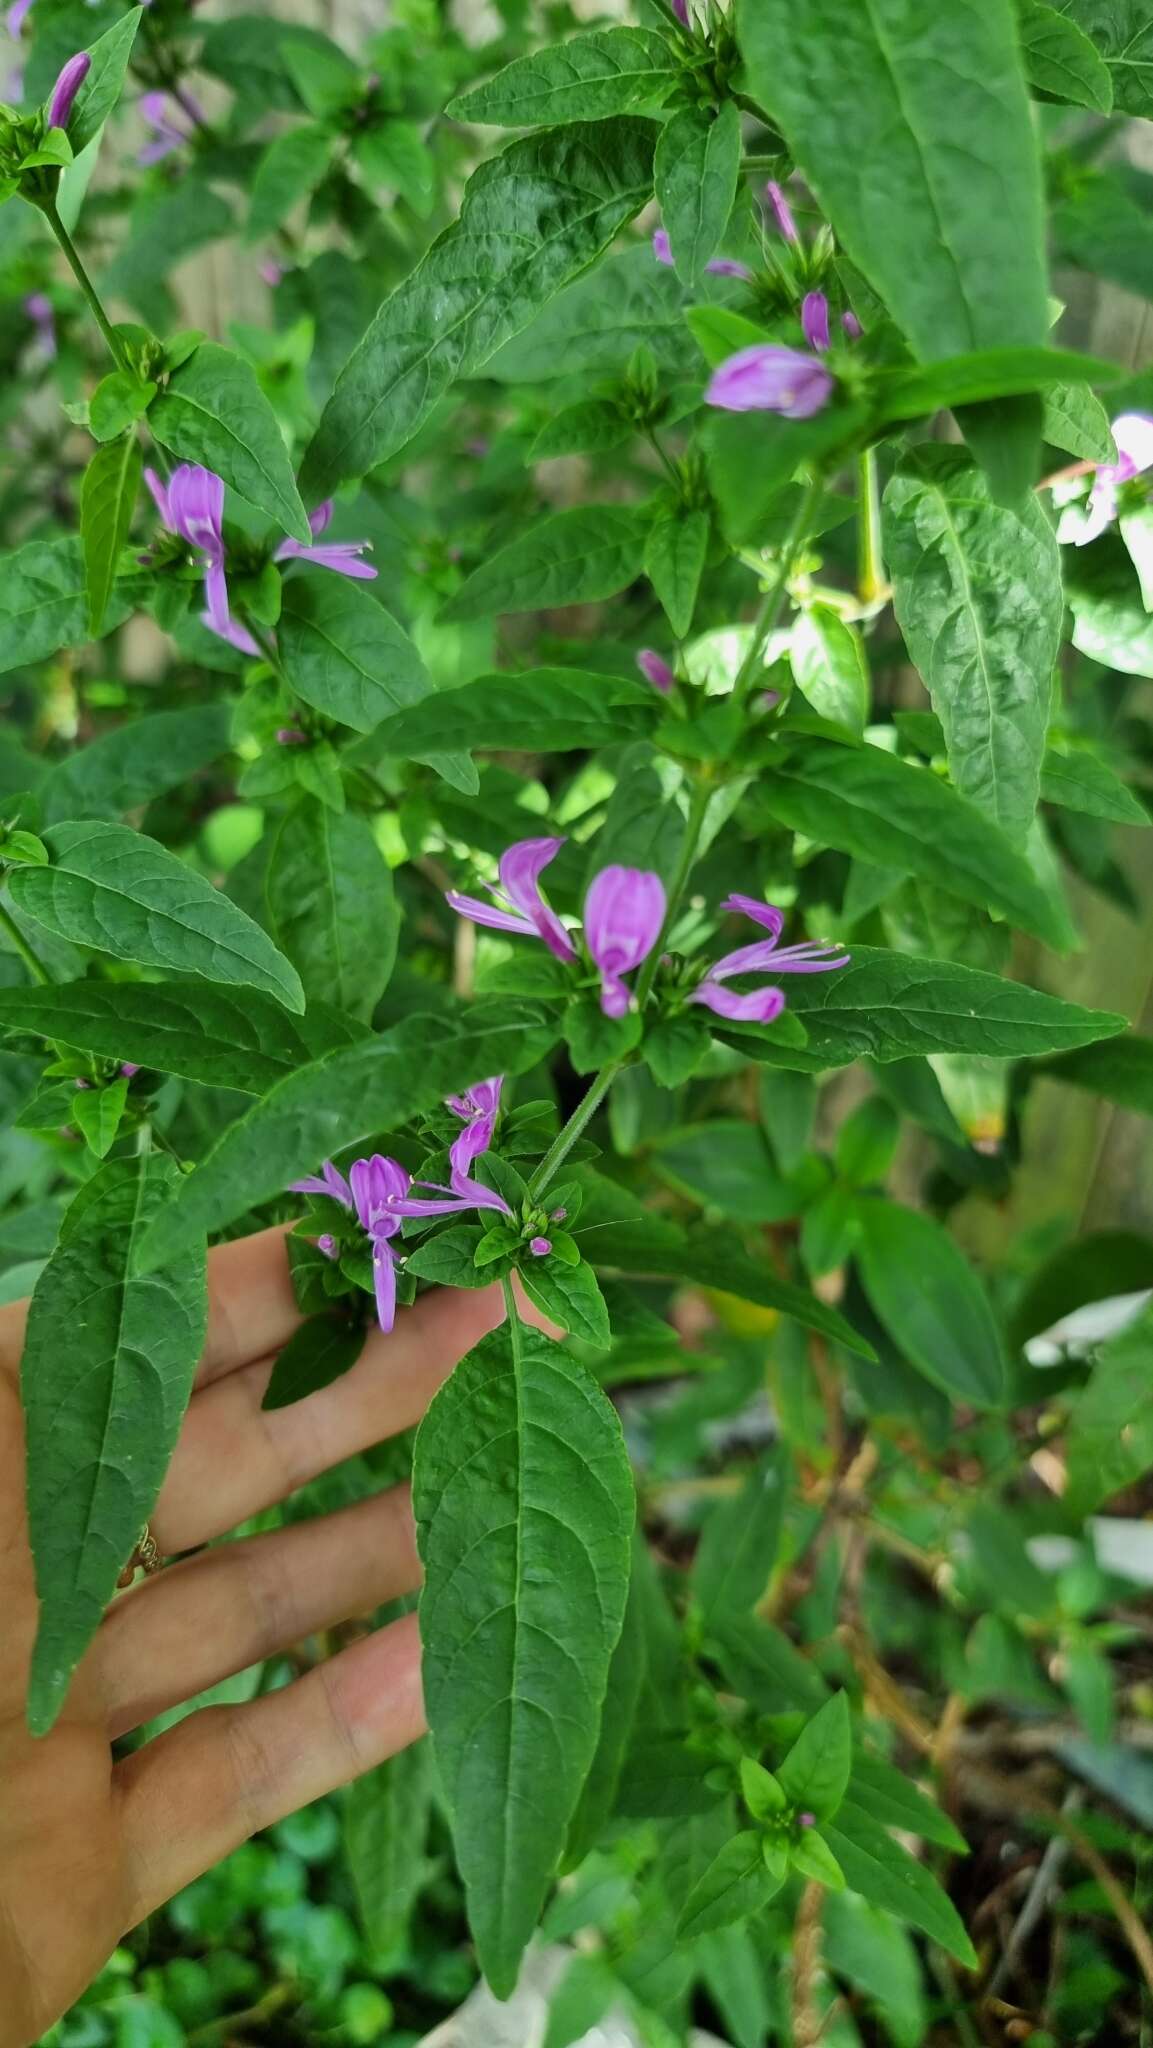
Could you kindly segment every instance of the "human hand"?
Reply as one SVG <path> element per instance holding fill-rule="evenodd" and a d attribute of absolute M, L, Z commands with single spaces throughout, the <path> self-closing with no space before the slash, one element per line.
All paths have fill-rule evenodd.
<path fill-rule="evenodd" d="M 43 1740 L 28 1735 L 23 1706 L 38 1613 L 24 1511 L 23 1430 L 17 1381 L 26 1303 L 0 1310 L 0 1604 L 5 1638 L 0 1687 L 0 2048 L 27 2048 L 85 1989 L 125 1931 L 257 1831 L 372 1767 L 413 1741 L 423 1730 L 416 1620 L 411 1615 L 363 1639 L 285 1688 L 242 1705 L 203 1708 L 116 1764 L 111 1741 L 226 1676 L 415 1587 L 420 1577 L 407 1489 L 400 1486 L 343 1511 L 206 1551 L 146 1580 L 114 1601 L 74 1679 L 60 1721 Z M 455 1361 L 503 1318 L 499 1288 L 428 1294 L 402 1316 L 392 1336 L 370 1335 L 357 1366 L 338 1382 L 291 1407 L 262 1413 L 260 1404 L 276 1352 L 298 1323 L 281 1231 L 272 1229 L 209 1254 L 209 1335 L 182 1433 L 150 1526 L 164 1556 L 206 1544 L 352 1454 L 415 1423 Z"/>

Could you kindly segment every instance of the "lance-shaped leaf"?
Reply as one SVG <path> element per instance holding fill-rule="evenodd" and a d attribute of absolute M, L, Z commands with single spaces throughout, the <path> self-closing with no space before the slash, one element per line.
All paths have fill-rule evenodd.
<path fill-rule="evenodd" d="M 135 38 L 142 16 L 142 7 L 135 7 L 89 47 L 90 67 L 76 96 L 68 123 L 68 137 L 75 158 L 94 139 L 120 97 Z"/>
<path fill-rule="evenodd" d="M 106 1164 L 87 1182 L 64 1217 L 59 1243 L 36 1287 L 29 1316 L 21 1380 L 27 1432 L 29 1525 L 41 1611 L 29 1682 L 28 1717 L 34 1734 L 47 1733 L 63 1704 L 73 1669 L 96 1631 L 117 1579 L 156 1500 L 180 1426 L 206 1326 L 204 1249 L 144 1278 L 133 1276 L 133 1260 L 142 1231 L 169 1199 L 179 1174 L 172 1161 L 142 1156 Z"/>
<path fill-rule="evenodd" d="M 921 452 L 889 483 L 885 498 L 885 538 L 898 622 L 944 728 L 953 783 L 1019 845 L 1035 812 L 1063 610 L 1059 555 L 1054 532 L 1034 493 L 1011 507 L 994 503 L 986 475 L 956 448 L 934 448 Z"/>
<path fill-rule="evenodd" d="M 848 255 L 868 278 L 921 359 L 1007 343 L 1044 343 L 1048 327 L 1040 173 L 1012 0 L 969 0 L 944 7 L 918 0 L 742 0 L 737 17 L 751 93 L 778 123 Z"/>
<path fill-rule="evenodd" d="M 1000 1405 L 1006 1395 L 1007 1371 L 1003 1340 L 980 1282 L 954 1240 L 929 1216 L 877 1197 L 859 1204 L 857 1261 L 871 1306 L 910 1364 L 955 1400 L 983 1407 Z M 916 1274 L 916 1286 L 909 1286 L 909 1275 Z"/>
<path fill-rule="evenodd" d="M 285 675 L 295 693 L 326 715 L 362 733 L 370 732 L 386 717 L 428 696 L 431 686 L 425 665 L 411 640 L 383 606 L 358 583 L 338 576 L 301 574 L 286 583 L 278 631 L 278 648 Z"/>
<path fill-rule="evenodd" d="M 537 1063 L 556 1042 L 558 1028 L 525 1005 L 510 1019 L 508 1003 L 474 1004 L 461 1021 L 415 1016 L 374 1038 L 334 1051 L 281 1081 L 241 1119 L 229 1127 L 151 1229 L 145 1252 L 148 1263 L 161 1263 L 188 1240 L 215 1229 L 287 1188 L 292 1180 L 313 1172 L 335 1151 L 373 1137 L 495 1072 L 515 1077 Z"/>
<path fill-rule="evenodd" d="M 724 1847 L 692 1889 L 677 1923 L 678 1938 L 688 1940 L 747 1918 L 760 1910 L 782 1887 L 785 1869 L 770 1871 L 763 1854 L 761 1833 L 748 1829 L 737 1834 Z"/>
<path fill-rule="evenodd" d="M 396 954 L 401 919 L 390 870 L 365 818 L 352 812 L 336 813 L 308 798 L 288 812 L 273 835 L 264 882 L 271 934 L 298 972 L 307 998 L 330 1002 L 351 1016 L 368 1018 L 390 980 Z"/>
<path fill-rule="evenodd" d="M 793 1317 L 796 1321 L 869 1360 L 875 1357 L 871 1346 L 841 1314 L 804 1289 L 779 1279 L 767 1262 L 750 1257 L 725 1233 L 702 1231 L 689 1235 L 672 1226 L 633 1225 L 625 1218 L 588 1236 L 582 1248 L 607 1270 L 660 1277 L 732 1293 L 745 1300 Z"/>
<path fill-rule="evenodd" d="M 566 669 L 536 669 L 517 675 L 485 675 L 460 689 L 438 694 L 380 725 L 374 738 L 380 752 L 420 760 L 442 748 L 449 736 L 455 748 L 523 751 L 587 749 L 639 738 L 654 727 L 660 715 L 660 699 L 650 687 L 634 679 Z"/>
<path fill-rule="evenodd" d="M 578 125 L 525 137 L 479 168 L 466 188 L 459 218 L 439 236 L 415 270 L 384 303 L 338 380 L 304 464 L 304 487 L 318 499 L 345 478 L 361 475 L 405 446 L 455 379 L 475 373 L 502 344 L 521 331 L 553 296 L 592 264 L 651 195 L 655 124 L 620 116 L 608 123 Z"/>
<path fill-rule="evenodd" d="M 233 352 L 213 342 L 203 342 L 175 372 L 149 412 L 149 424 L 160 443 L 183 461 L 202 465 L 216 473 L 247 502 L 273 519 L 284 532 L 308 544 L 312 537 L 279 421 L 251 366 Z"/>
<path fill-rule="evenodd" d="M 32 542 L 0 559 L 0 673 L 40 661 L 63 648 L 75 646 L 88 639 L 88 583 L 81 541 L 77 539 Z M 109 630 L 121 623 L 131 606 L 120 594 L 113 594 L 106 611 L 104 629 Z"/>
<path fill-rule="evenodd" d="M 362 1037 L 360 1028 L 324 1005 L 310 1007 L 305 1016 L 293 1017 L 278 1003 L 247 988 L 240 994 L 193 983 L 105 983 L 87 980 L 0 990 L 0 1028 L 33 1033 L 103 1058 L 127 1061 L 216 1087 L 260 1094 L 325 1053 Z"/>
<path fill-rule="evenodd" d="M 774 816 L 821 844 L 834 846 L 858 859 L 916 875 L 980 907 L 990 909 L 1060 949 L 1065 942 L 1065 929 L 1023 856 L 988 817 L 931 772 L 870 745 L 855 750 L 817 741 L 804 744 L 779 770 L 764 773 L 757 784 Z"/>
<path fill-rule="evenodd" d="M 246 241 L 253 242 L 266 238 L 276 230 L 301 200 L 308 196 L 325 175 L 336 139 L 330 129 L 320 123 L 299 125 L 277 136 L 264 151 L 252 182 L 250 210 L 246 229 Z"/>
<path fill-rule="evenodd" d="M 1123 1107 L 1153 1116 L 1153 1038 L 1128 1033 L 1103 1043 L 1072 1051 L 1046 1064 L 1044 1071 L 1069 1084 L 1099 1095 Z"/>
<path fill-rule="evenodd" d="M 1072 383 L 1110 384 L 1121 375 L 1118 366 L 1108 360 L 1047 347 L 1011 346 L 982 349 L 920 367 L 904 367 L 888 371 L 880 390 L 876 424 L 914 418 L 945 408 L 958 408 L 995 398 L 1058 390 Z"/>
<path fill-rule="evenodd" d="M 414 1460 L 413 1501 L 425 1578 L 420 1611 L 426 1708 L 482 1968 L 499 1997 L 511 1992 L 596 1748 L 610 1665 L 624 1616 L 635 1505 L 631 1472 L 616 1414 L 596 1382 L 567 1349 L 516 1322 L 491 1334 L 465 1358 L 434 1400 L 419 1433 Z"/>
<path fill-rule="evenodd" d="M 47 824 L 89 817 L 115 818 L 186 782 L 229 749 L 230 713 L 227 703 L 171 711 L 152 711 L 107 733 L 60 761 L 48 774 L 40 793 Z"/>
<path fill-rule="evenodd" d="M 448 117 L 462 121 L 516 128 L 546 127 L 631 113 L 646 105 L 659 104 L 676 82 L 679 67 L 666 39 L 650 30 L 621 26 L 589 32 L 550 49 L 543 49 L 513 61 L 489 80 L 452 100 L 446 110 Z"/>
<path fill-rule="evenodd" d="M 600 600 L 616 594 L 643 572 L 646 521 L 631 508 L 607 505 L 575 507 L 540 522 L 489 558 L 465 583 L 440 614 L 445 620 L 468 621 L 492 617 L 506 612 L 535 611 L 576 603 Z"/>
<path fill-rule="evenodd" d="M 1026 75 L 1031 88 L 1059 101 L 1088 108 L 1103 115 L 1112 112 L 1114 96 L 1112 75 L 1104 57 L 1074 18 L 1042 0 L 1019 0 L 1019 20 Z M 1151 36 L 1149 69 L 1153 72 L 1153 40 Z"/>
<path fill-rule="evenodd" d="M 1061 14 L 1085 32 L 1106 64 L 1112 78 L 1113 102 L 1116 111 L 1147 118 L 1153 115 L 1153 22 L 1146 0 L 1054 0 Z"/>
<path fill-rule="evenodd" d="M 99 634 L 115 582 L 120 554 L 128 538 L 144 461 L 134 430 L 96 450 L 85 473 L 80 494 L 80 527 L 88 589 L 89 610 L 88 627 L 91 635 Z"/>
<path fill-rule="evenodd" d="M 1149 812 L 1106 761 L 1083 747 L 1074 747 L 1065 752 L 1049 745 L 1043 758 L 1040 791 L 1044 800 L 1062 807 L 1127 825 L 1148 826 L 1152 823 Z"/>
<path fill-rule="evenodd" d="M 20 868 L 11 875 L 9 887 L 15 905 L 59 938 L 145 966 L 199 975 L 208 981 L 259 988 L 297 1012 L 304 1010 L 304 996 L 297 973 L 259 926 L 208 881 L 157 842 L 124 826 L 99 822 L 70 822 L 50 828 L 44 836 L 53 858 L 49 866 Z"/>
<path fill-rule="evenodd" d="M 639 345 L 649 350 L 660 368 L 684 374 L 685 339 L 682 289 L 671 268 L 656 263 L 647 241 L 619 251 L 565 289 L 536 316 L 523 334 L 505 344 L 486 367 L 486 376 L 510 383 L 550 381 L 558 377 L 606 372 L 617 373 Z"/>
<path fill-rule="evenodd" d="M 383 1955 L 405 1942 L 411 1912 L 429 1871 L 424 1852 L 435 1787 L 432 1747 L 425 1739 L 394 1756 L 348 1788 L 343 1811 L 343 1848 L 365 1932 L 374 1949 Z"/>
<path fill-rule="evenodd" d="M 690 630 L 709 545 L 710 518 L 706 510 L 678 508 L 655 520 L 645 542 L 644 570 L 677 638 L 684 639 Z"/>
<path fill-rule="evenodd" d="M 741 157 L 741 124 L 736 102 L 726 98 L 719 113 L 697 105 L 684 107 L 663 127 L 655 156 L 656 195 L 678 277 L 688 288 L 697 285 L 723 237 L 735 200 Z"/>
<path fill-rule="evenodd" d="M 693 1563 L 691 1585 L 707 1629 L 746 1617 L 766 1593 L 777 1558 L 785 1501 L 791 1470 L 787 1453 L 779 1443 L 762 1453 L 736 1497 L 722 1503 L 711 1512 Z"/>
<path fill-rule="evenodd" d="M 824 1835 L 843 1872 L 848 1887 L 872 1903 L 922 1931 L 970 1969 L 978 1966 L 973 1946 L 951 1900 L 936 1879 L 867 1814 L 847 1798 L 839 1810 L 835 1821 L 825 1826 Z"/>

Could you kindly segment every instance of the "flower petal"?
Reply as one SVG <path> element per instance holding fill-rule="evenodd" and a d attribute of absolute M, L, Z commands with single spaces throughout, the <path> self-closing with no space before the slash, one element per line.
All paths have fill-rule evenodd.
<path fill-rule="evenodd" d="M 446 891 L 445 899 L 451 909 L 475 923 L 497 930 L 506 931 L 529 936 L 539 936 L 535 926 L 528 918 L 508 912 L 456 891 Z"/>
<path fill-rule="evenodd" d="M 1153 417 L 1138 413 L 1126 413 L 1112 422 L 1112 431 L 1122 462 L 1128 465 L 1128 475 L 1135 475 L 1153 466 Z"/>
<path fill-rule="evenodd" d="M 566 843 L 564 837 L 540 837 L 513 843 L 501 857 L 499 864 L 500 885 L 506 895 L 556 957 L 568 961 L 576 960 L 576 951 L 561 921 L 544 901 L 539 889 L 539 875 Z"/>
<path fill-rule="evenodd" d="M 822 291 L 810 291 L 804 298 L 801 309 L 801 323 L 806 342 L 811 349 L 821 352 L 826 351 L 830 344 L 829 302 Z"/>
<path fill-rule="evenodd" d="M 394 1256 L 388 1244 L 378 1240 L 373 1245 L 373 1268 L 374 1290 L 378 1322 L 381 1331 L 387 1335 L 394 1328 L 396 1307 L 396 1272 Z"/>
<path fill-rule="evenodd" d="M 70 58 L 63 66 L 56 80 L 48 106 L 47 119 L 49 128 L 66 129 L 78 93 L 91 67 L 92 59 L 88 52 L 82 50 Z"/>
<path fill-rule="evenodd" d="M 691 994 L 688 1000 L 707 1007 L 717 1014 L 732 1021 L 771 1023 L 785 1007 L 785 997 L 780 989 L 768 986 L 746 995 L 718 986 L 707 979 Z"/>
<path fill-rule="evenodd" d="M 721 912 L 740 914 L 748 917 L 769 931 L 774 940 L 778 939 L 784 924 L 784 913 L 778 907 L 739 892 L 733 892 L 719 906 Z"/>
<path fill-rule="evenodd" d="M 835 387 L 831 372 L 817 357 L 777 344 L 757 344 L 737 352 L 717 368 L 705 392 L 705 402 L 721 409 L 739 412 L 755 410 L 773 411 L 793 420 L 812 417 L 827 404 Z"/>

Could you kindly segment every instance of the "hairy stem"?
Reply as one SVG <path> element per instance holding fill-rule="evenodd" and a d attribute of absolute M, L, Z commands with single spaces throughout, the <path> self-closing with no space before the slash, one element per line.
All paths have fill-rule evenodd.
<path fill-rule="evenodd" d="M 623 1058 L 608 1063 L 595 1077 L 581 1102 L 558 1134 L 529 1182 L 530 1197 L 538 1196 L 546 1189 L 606 1095 L 613 1081 L 626 1063 Z"/>
<path fill-rule="evenodd" d="M 780 552 L 776 574 L 763 599 L 754 623 L 751 643 L 733 686 L 732 701 L 737 707 L 744 703 L 762 669 L 765 648 L 781 614 L 795 562 L 805 539 L 823 488 L 823 477 L 817 472 L 809 483 Z"/>
<path fill-rule="evenodd" d="M 127 369 L 127 361 L 123 349 L 80 256 L 53 202 L 43 208 L 50 226 L 97 323 L 118 368 Z"/>
<path fill-rule="evenodd" d="M 13 949 L 23 961 L 34 981 L 42 985 L 50 985 L 52 978 L 5 905 L 0 902 L 0 926 L 8 934 Z"/>

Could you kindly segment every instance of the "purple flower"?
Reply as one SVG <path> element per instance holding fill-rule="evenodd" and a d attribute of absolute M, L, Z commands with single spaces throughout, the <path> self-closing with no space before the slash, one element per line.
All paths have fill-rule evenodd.
<path fill-rule="evenodd" d="M 690 18 L 688 4 L 688 0 L 670 0 L 671 9 L 679 24 L 687 29 L 690 25 Z M 26 0 L 26 4 L 31 4 L 31 0 Z"/>
<path fill-rule="evenodd" d="M 9 35 L 14 39 L 19 39 L 23 23 L 33 4 L 33 0 L 13 0 L 13 4 L 9 7 L 6 17 L 6 24 Z"/>
<path fill-rule="evenodd" d="M 827 351 L 830 341 L 829 308 L 825 293 L 811 290 L 804 298 L 801 309 L 801 323 L 805 339 L 810 349 L 819 352 Z"/>
<path fill-rule="evenodd" d="M 658 263 L 671 268 L 674 262 L 669 235 L 665 227 L 658 227 L 654 232 L 652 238 L 652 246 L 654 255 Z"/>
<path fill-rule="evenodd" d="M 353 579 L 374 580 L 378 574 L 377 569 L 359 558 L 373 545 L 369 540 L 329 543 L 319 546 L 302 544 L 293 538 L 286 538 L 276 549 L 272 560 L 278 563 L 294 559 L 305 560 Z M 314 539 L 326 530 L 332 518 L 333 500 L 327 499 L 311 514 L 309 522 Z"/>
<path fill-rule="evenodd" d="M 543 837 L 516 842 L 501 857 L 498 869 L 501 893 L 510 907 L 503 907 L 498 892 L 495 907 L 452 890 L 445 895 L 451 908 L 474 922 L 493 929 L 541 938 L 555 957 L 565 961 L 576 961 L 576 950 L 559 918 L 545 902 L 539 888 L 539 875 L 566 842 L 562 837 Z"/>
<path fill-rule="evenodd" d="M 317 1247 L 328 1259 L 335 1259 L 337 1255 L 337 1245 L 334 1236 L 329 1233 L 323 1233 L 316 1239 Z"/>
<path fill-rule="evenodd" d="M 78 93 L 91 67 L 91 57 L 85 50 L 70 58 L 59 73 L 49 101 L 47 118 L 49 128 L 66 129 Z"/>
<path fill-rule="evenodd" d="M 785 1008 L 785 993 L 771 984 L 744 996 L 719 985 L 735 976 L 757 972 L 813 973 L 833 971 L 849 964 L 850 956 L 831 946 L 805 942 L 781 949 L 778 942 L 785 918 L 781 909 L 737 892 L 722 902 L 721 911 L 744 914 L 769 932 L 768 938 L 732 951 L 710 966 L 688 1001 L 701 1004 L 728 1020 L 768 1024 Z"/>
<path fill-rule="evenodd" d="M 129 1080 L 135 1076 L 140 1070 L 139 1063 L 122 1062 L 119 1071 L 121 1076 Z"/>
<path fill-rule="evenodd" d="M 260 650 L 245 629 L 231 620 L 225 570 L 225 551 L 222 528 L 225 484 L 218 475 L 198 464 L 179 464 L 166 486 L 156 471 L 146 467 L 144 477 L 164 526 L 204 556 L 206 611 L 202 618 L 211 630 L 245 652 L 256 655 Z"/>
<path fill-rule="evenodd" d="M 863 333 L 861 322 L 851 309 L 846 309 L 841 316 L 843 329 L 850 340 L 860 339 Z"/>
<path fill-rule="evenodd" d="M 454 1185 L 457 1173 L 466 1176 L 473 1161 L 488 1150 L 492 1142 L 503 1089 L 503 1077 L 497 1076 L 475 1084 L 466 1094 L 450 1096 L 445 1105 L 464 1122 L 465 1128 L 454 1142 L 450 1154 Z"/>
<path fill-rule="evenodd" d="M 673 671 L 665 660 L 655 650 L 641 649 L 636 656 L 636 664 L 641 673 L 650 684 L 663 695 L 668 695 L 672 692 L 675 680 Z"/>
<path fill-rule="evenodd" d="M 54 359 L 57 353 L 57 341 L 53 305 L 45 293 L 33 292 L 23 299 L 23 308 L 37 330 L 36 339 L 38 351 L 45 360 Z"/>
<path fill-rule="evenodd" d="M 771 180 L 766 185 L 766 196 L 774 214 L 779 231 L 785 240 L 794 245 L 799 244 L 800 239 L 792 213 L 782 187 L 778 182 Z"/>
<path fill-rule="evenodd" d="M 282 727 L 277 729 L 274 736 L 276 743 L 282 746 L 307 745 L 307 734 L 299 728 L 289 727 Z"/>
<path fill-rule="evenodd" d="M 193 131 L 180 125 L 169 111 L 169 98 L 164 92 L 153 91 L 143 94 L 139 102 L 140 113 L 153 132 L 137 154 L 137 163 L 144 168 L 155 165 L 183 147 L 193 138 Z M 185 106 L 188 114 L 202 118 L 194 100 L 186 97 Z"/>
<path fill-rule="evenodd" d="M 529 1249 L 532 1255 L 536 1257 L 543 1257 L 549 1255 L 552 1250 L 551 1240 L 542 1236 L 537 1236 L 530 1240 Z"/>
<path fill-rule="evenodd" d="M 630 1005 L 630 992 L 622 977 L 641 964 L 656 944 L 662 930 L 667 906 L 665 888 L 656 873 L 611 864 L 596 874 L 584 902 L 584 934 L 590 956 L 601 971 L 601 1010 L 613 1020 L 624 1016 Z"/>
<path fill-rule="evenodd" d="M 550 1220 L 554 1222 L 564 1221 L 567 1216 L 567 1209 L 562 1206 L 553 1210 L 550 1215 Z"/>
<path fill-rule="evenodd" d="M 705 268 L 708 273 L 738 278 L 747 282 L 753 279 L 754 273 L 747 265 L 734 259 L 716 258 L 706 263 Z"/>
<path fill-rule="evenodd" d="M 258 273 L 261 279 L 270 289 L 274 289 L 282 280 L 286 273 L 284 267 L 273 259 L 262 261 L 258 268 Z"/>
<path fill-rule="evenodd" d="M 817 357 L 777 344 L 757 344 L 739 351 L 719 366 L 705 391 L 706 403 L 733 412 L 764 410 L 780 413 L 783 417 L 795 420 L 810 418 L 826 406 L 835 385 L 830 371 Z"/>
<path fill-rule="evenodd" d="M 291 1191 L 303 1193 L 317 1193 L 334 1199 L 351 1212 L 353 1205 L 353 1197 L 349 1182 L 329 1160 L 323 1163 L 321 1176 L 309 1176 L 290 1184 Z"/>
<path fill-rule="evenodd" d="M 1153 418 L 1137 413 L 1120 415 L 1111 425 L 1118 452 L 1117 462 L 1097 465 L 1094 482 L 1089 497 L 1084 525 L 1076 538 L 1076 544 L 1082 546 L 1097 538 L 1117 517 L 1119 487 L 1153 466 Z"/>
<path fill-rule="evenodd" d="M 810 1828 L 816 1826 L 816 1815 L 810 1811 L 806 1811 L 798 1814 L 798 1824 L 803 1828 Z"/>

